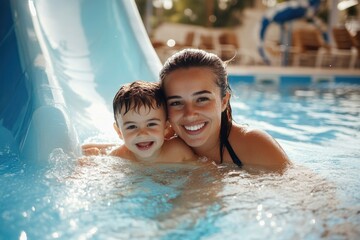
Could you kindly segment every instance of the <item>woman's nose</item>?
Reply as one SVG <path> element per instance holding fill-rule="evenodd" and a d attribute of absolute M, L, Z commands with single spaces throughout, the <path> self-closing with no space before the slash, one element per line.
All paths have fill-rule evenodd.
<path fill-rule="evenodd" d="M 186 106 L 185 104 L 184 111 L 184 116 L 187 117 L 191 117 L 196 116 L 196 108 L 191 104 L 187 104 Z"/>

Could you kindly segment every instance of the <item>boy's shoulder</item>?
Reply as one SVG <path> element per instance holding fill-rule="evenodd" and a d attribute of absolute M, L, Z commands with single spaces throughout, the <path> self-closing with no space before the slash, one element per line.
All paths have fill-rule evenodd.
<path fill-rule="evenodd" d="M 111 151 L 109 155 L 112 156 L 128 159 L 132 159 L 133 156 L 132 155 L 130 151 L 129 151 L 125 145 L 120 145 L 120 146 Z"/>
<path fill-rule="evenodd" d="M 178 162 L 187 161 L 191 161 L 196 159 L 196 156 L 192 149 L 181 139 L 179 137 L 175 137 L 164 141 L 163 149 L 166 155 L 167 156 L 171 157 L 174 161 Z"/>
<path fill-rule="evenodd" d="M 189 148 L 189 149 L 191 148 L 184 143 L 186 142 L 182 142 L 184 141 L 178 137 L 173 137 L 173 138 L 165 140 L 164 143 L 164 147 L 166 147 L 168 151 L 169 150 L 181 150 L 178 148 L 182 148 L 186 149 Z"/>

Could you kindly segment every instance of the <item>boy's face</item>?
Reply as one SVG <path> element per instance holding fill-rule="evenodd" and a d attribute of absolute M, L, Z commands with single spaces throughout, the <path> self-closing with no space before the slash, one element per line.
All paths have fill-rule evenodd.
<path fill-rule="evenodd" d="M 166 125 L 166 114 L 163 106 L 162 107 L 155 109 L 142 106 L 139 110 L 139 112 L 137 112 L 132 109 L 125 114 L 123 109 L 121 110 L 121 114 L 118 115 L 118 125 L 123 139 L 127 148 L 134 154 L 135 154 L 136 158 L 146 160 L 146 159 L 153 160 L 157 159 L 150 159 L 157 156 L 163 144 L 164 140 L 165 131 Z"/>

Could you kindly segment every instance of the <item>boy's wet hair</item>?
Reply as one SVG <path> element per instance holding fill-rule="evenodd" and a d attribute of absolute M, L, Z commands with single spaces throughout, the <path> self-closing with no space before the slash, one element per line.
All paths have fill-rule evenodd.
<path fill-rule="evenodd" d="M 123 85 L 118 91 L 115 96 L 113 100 L 113 111 L 116 124 L 118 120 L 117 117 L 119 113 L 120 115 L 122 110 L 125 115 L 128 111 L 132 110 L 138 113 L 141 107 L 145 107 L 149 109 L 157 109 L 163 107 L 166 113 L 166 103 L 164 94 L 159 82 L 154 82 L 136 81 L 131 83 Z"/>

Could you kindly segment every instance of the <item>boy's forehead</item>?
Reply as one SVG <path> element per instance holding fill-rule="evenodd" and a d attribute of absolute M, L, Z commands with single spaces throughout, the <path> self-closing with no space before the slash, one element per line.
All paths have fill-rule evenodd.
<path fill-rule="evenodd" d="M 153 106 L 149 106 L 145 105 L 137 106 L 132 105 L 126 113 L 126 109 L 124 105 L 120 110 L 120 114 L 122 115 L 125 115 L 129 113 L 144 114 L 148 114 L 152 111 L 165 112 L 165 105 L 157 106 L 154 102 Z"/>
<path fill-rule="evenodd" d="M 118 124 L 122 125 L 124 123 L 129 121 L 132 122 L 145 122 L 149 120 L 150 119 L 159 119 L 163 121 L 166 121 L 166 115 L 165 108 L 162 106 L 154 108 L 147 106 L 142 106 L 138 108 L 130 108 L 130 110 L 129 111 L 125 113 L 125 109 L 121 109 L 121 111 L 117 114 Z"/>
<path fill-rule="evenodd" d="M 128 112 L 125 113 L 125 110 L 122 110 L 119 114 L 118 112 L 116 117 L 118 126 L 120 126 L 128 122 L 140 123 L 150 121 L 148 120 L 158 119 L 162 121 L 166 121 L 166 113 L 164 107 L 158 107 L 154 108 L 146 107 L 142 107 L 139 109 L 135 109 L 131 108 Z"/>

